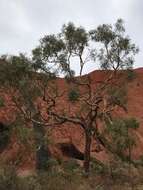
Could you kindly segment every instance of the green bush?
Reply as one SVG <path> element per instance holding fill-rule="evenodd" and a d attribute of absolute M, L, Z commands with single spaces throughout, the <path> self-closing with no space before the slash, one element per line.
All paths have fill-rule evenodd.
<path fill-rule="evenodd" d="M 78 101 L 80 95 L 78 90 L 72 89 L 71 89 L 68 94 L 68 97 L 69 101 L 73 102 Z"/>
<path fill-rule="evenodd" d="M 77 170 L 78 168 L 79 170 L 79 165 L 75 159 L 71 159 L 62 163 L 64 170 L 68 172 L 73 172 Z"/>
<path fill-rule="evenodd" d="M 135 133 L 135 131 L 139 126 L 139 124 L 137 120 L 133 118 L 116 118 L 111 121 L 113 122 L 106 122 L 106 127 L 107 125 L 106 131 L 110 137 L 110 144 L 111 144 L 114 151 L 115 152 L 123 159 L 127 161 L 130 161 L 131 157 L 131 152 L 133 148 L 136 144 L 136 142 L 133 133 Z M 130 154 L 125 156 L 125 151 L 127 151 L 127 149 L 129 153 Z"/>
<path fill-rule="evenodd" d="M 127 102 L 127 95 L 126 86 L 125 88 L 124 84 L 122 88 L 114 87 L 109 88 L 107 94 L 108 92 L 109 98 L 109 103 L 114 106 L 115 105 L 117 105 L 121 107 L 125 107 Z"/>
<path fill-rule="evenodd" d="M 136 77 L 136 73 L 132 70 L 128 69 L 126 72 L 126 78 L 129 82 L 133 81 Z"/>
<path fill-rule="evenodd" d="M 96 175 L 96 174 L 100 174 L 98 175 L 103 174 L 107 171 L 106 170 L 105 168 L 98 164 L 97 163 L 96 161 L 92 160 L 91 165 L 91 172 Z"/>

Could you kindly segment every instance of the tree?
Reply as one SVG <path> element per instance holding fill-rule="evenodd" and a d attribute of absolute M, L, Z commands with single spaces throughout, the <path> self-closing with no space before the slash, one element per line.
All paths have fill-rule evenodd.
<path fill-rule="evenodd" d="M 32 63 L 30 59 L 25 56 L 24 54 L 20 54 L 19 56 L 6 56 L 0 67 L 0 90 L 1 94 L 8 94 L 11 100 L 11 107 L 14 108 L 15 114 L 15 125 L 21 125 L 17 127 L 29 126 L 33 126 L 33 133 L 35 141 L 36 147 L 36 161 L 37 161 L 36 165 L 38 169 L 44 169 L 45 166 L 50 156 L 49 152 L 47 151 L 47 147 L 45 144 L 45 130 L 43 126 L 44 125 L 39 124 L 40 121 L 42 116 L 41 115 L 38 98 L 45 96 L 43 94 L 49 80 L 51 80 L 54 76 L 54 74 L 48 75 L 48 73 L 43 78 L 43 74 L 37 73 L 35 73 L 32 67 Z M 38 122 L 33 122 L 36 120 Z"/>
<path fill-rule="evenodd" d="M 108 134 L 110 137 L 110 143 L 113 148 L 116 153 L 117 151 L 117 155 L 119 155 L 129 162 L 130 164 L 132 161 L 132 150 L 135 145 L 136 145 L 134 137 L 135 137 L 134 130 L 136 130 L 139 126 L 139 124 L 137 120 L 133 118 L 114 118 L 111 123 L 107 121 L 106 126 L 107 126 L 106 129 L 105 133 L 109 133 Z"/>
<path fill-rule="evenodd" d="M 52 92 L 47 90 L 45 94 L 44 101 L 47 105 L 47 112 L 48 118 L 47 123 L 56 124 L 63 124 L 68 122 L 81 127 L 84 130 L 85 136 L 84 169 L 87 174 L 89 173 L 90 163 L 90 153 L 92 138 L 94 137 L 98 143 L 113 152 L 109 144 L 107 139 L 103 136 L 101 131 L 98 126 L 98 121 L 107 121 L 112 123 L 113 113 L 117 106 L 127 111 L 125 104 L 122 100 L 126 96 L 125 92 L 118 95 L 116 91 L 112 97 L 108 90 L 112 89 L 120 91 L 123 86 L 123 81 L 125 85 L 126 69 L 131 69 L 134 61 L 134 56 L 138 51 L 138 49 L 125 34 L 125 30 L 122 19 L 118 19 L 114 26 L 105 24 L 101 25 L 94 30 L 88 32 L 82 27 L 76 27 L 71 23 L 64 25 L 61 32 L 57 35 L 47 35 L 40 40 L 40 45 L 33 50 L 33 67 L 37 70 L 44 72 L 45 76 L 51 65 L 53 70 L 62 72 L 68 81 L 75 89 L 78 87 L 80 94 L 77 104 L 71 104 L 71 102 L 67 102 L 65 106 L 63 105 L 61 110 L 59 103 L 61 98 L 66 96 L 66 92 L 62 92 L 58 93 L 58 89 Z M 88 75 L 81 77 L 74 77 L 74 72 L 72 69 L 71 64 L 73 64 L 73 59 L 75 64 L 79 63 L 80 68 L 79 71 L 79 75 L 81 76 L 86 63 L 93 62 L 99 64 L 104 71 L 105 69 L 103 79 L 97 81 L 94 87 L 92 83 L 92 78 Z M 70 110 L 74 108 L 74 113 Z M 46 119 L 42 122 L 46 123 Z M 96 50 L 94 46 L 97 46 Z"/>

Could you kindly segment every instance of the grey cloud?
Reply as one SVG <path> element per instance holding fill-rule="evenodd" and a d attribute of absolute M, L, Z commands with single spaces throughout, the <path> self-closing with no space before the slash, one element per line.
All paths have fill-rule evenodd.
<path fill-rule="evenodd" d="M 31 49 L 35 47 L 39 39 L 44 35 L 48 33 L 53 33 L 58 32 L 63 24 L 69 21 L 73 21 L 75 24 L 82 25 L 88 29 L 91 29 L 102 23 L 114 23 L 117 18 L 121 17 L 126 21 L 126 25 L 127 31 L 131 37 L 140 47 L 141 51 L 137 58 L 135 66 L 137 67 L 142 66 L 143 55 L 142 51 L 143 47 L 142 40 L 143 26 L 142 22 L 143 18 L 143 0 L 78 0 L 0 0 L 0 54 L 9 53 L 14 53 L 25 52 L 29 53 Z"/>

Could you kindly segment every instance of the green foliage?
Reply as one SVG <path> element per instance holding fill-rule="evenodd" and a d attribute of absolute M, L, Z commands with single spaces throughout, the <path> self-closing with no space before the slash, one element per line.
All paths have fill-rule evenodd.
<path fill-rule="evenodd" d="M 125 107 L 127 103 L 127 91 L 125 86 L 124 85 L 120 88 L 115 86 L 108 89 L 107 92 L 109 96 L 109 104 L 114 106 L 117 105 L 121 107 Z"/>
<path fill-rule="evenodd" d="M 69 101 L 73 102 L 78 101 L 78 100 L 80 96 L 79 91 L 74 89 L 71 89 L 68 94 L 68 97 Z"/>
<path fill-rule="evenodd" d="M 58 165 L 58 161 L 56 159 L 50 158 L 47 162 L 48 167 L 53 169 L 55 167 Z"/>
<path fill-rule="evenodd" d="M 31 138 L 33 134 L 32 135 L 33 131 L 33 128 L 29 126 L 26 125 L 23 119 L 24 118 L 21 118 L 18 114 L 17 117 L 16 117 L 14 122 L 13 123 L 12 127 L 14 134 L 18 137 L 19 141 L 23 142 L 24 143 L 28 142 Z"/>
<path fill-rule="evenodd" d="M 131 189 L 130 186 L 130 179 L 127 165 L 124 165 L 121 163 L 117 166 L 116 162 L 112 165 L 112 176 L 109 176 L 108 173 L 104 174 L 104 173 L 99 174 L 91 173 L 91 175 L 88 179 L 76 172 L 66 172 L 60 168 L 61 169 L 54 171 L 56 172 L 39 172 L 39 173 L 27 176 L 17 176 L 15 167 L 9 166 L 0 165 L 0 189 L 3 190 L 57 190 L 68 190 L 66 189 L 73 190 L 93 190 L 93 189 L 97 190 L 101 190 L 114 189 L 119 190 L 123 189 L 124 190 Z M 131 173 L 132 171 L 135 187 L 134 185 L 135 189 L 137 189 L 141 190 L 142 186 L 139 185 L 142 184 L 142 173 L 134 173 L 134 169 L 135 168 L 131 167 Z"/>
<path fill-rule="evenodd" d="M 99 165 L 96 161 L 92 160 L 91 165 L 91 172 L 95 174 L 100 174 L 98 175 L 102 174 L 105 174 L 106 172 L 106 168 L 103 166 Z"/>
<path fill-rule="evenodd" d="M 88 35 L 84 28 L 82 27 L 74 27 L 76 26 L 72 23 L 68 23 L 68 24 L 63 26 L 62 30 L 62 34 L 64 37 L 66 44 L 67 48 L 71 53 L 76 54 L 81 54 L 84 48 L 84 47 L 88 45 Z"/>
<path fill-rule="evenodd" d="M 101 68 L 106 70 L 109 69 L 119 70 L 120 69 L 128 69 L 132 68 L 134 61 L 133 56 L 139 51 L 135 44 L 131 43 L 131 42 L 130 38 L 125 35 L 125 29 L 124 24 L 122 19 L 118 19 L 114 26 L 106 24 L 101 25 L 97 27 L 97 29 L 91 31 L 90 34 L 93 41 L 101 43 L 102 46 L 98 55 L 99 60 L 100 62 Z"/>
<path fill-rule="evenodd" d="M 59 34 L 55 35 L 47 35 L 43 37 L 40 41 L 40 45 L 36 48 L 33 51 L 33 65 L 36 70 L 40 70 L 45 72 L 49 72 L 50 68 L 51 63 L 52 64 L 54 69 L 64 73 L 67 76 L 73 76 L 74 72 L 71 68 L 70 62 L 70 58 L 77 57 L 81 59 L 81 57 L 86 46 L 87 48 L 88 44 L 88 34 L 83 27 L 77 27 L 72 23 L 67 23 L 69 24 L 63 26 L 61 31 Z"/>
<path fill-rule="evenodd" d="M 135 129 L 139 128 L 139 122 L 134 118 L 128 118 L 124 119 L 124 121 L 127 129 L 131 128 L 129 129 Z"/>
<path fill-rule="evenodd" d="M 0 167 L 0 189 L 3 190 L 9 190 L 7 189 L 13 190 L 17 190 L 18 180 L 17 175 L 16 177 L 16 172 L 14 168 L 10 166 L 3 166 L 5 167 Z"/>
<path fill-rule="evenodd" d="M 110 136 L 110 142 L 112 146 L 113 147 L 115 152 L 116 152 L 120 155 L 123 156 L 126 150 L 127 150 L 131 151 L 134 145 L 135 147 L 135 140 L 133 135 L 130 130 L 136 130 L 139 126 L 139 124 L 137 120 L 133 118 L 127 118 L 123 119 L 117 118 L 119 119 L 115 119 L 111 122 L 108 122 L 107 120 L 107 132 Z M 132 155 L 128 155 L 129 157 Z"/>
<path fill-rule="evenodd" d="M 30 140 L 32 140 L 33 133 L 33 129 L 31 128 L 29 128 L 23 125 L 17 126 L 19 125 L 15 125 L 15 129 L 13 130 L 15 130 L 15 134 L 17 135 L 19 141 L 23 144 L 29 146 L 31 145 Z"/>
<path fill-rule="evenodd" d="M 32 69 L 31 66 L 30 61 L 25 55 L 21 54 L 18 56 L 11 56 L 7 57 L 6 61 L 4 61 L 0 68 L 0 82 L 2 85 L 3 87 L 4 83 L 8 88 L 8 86 L 15 87 L 18 83 L 19 81 L 23 80 L 23 78 L 29 77 L 29 73 Z"/>
<path fill-rule="evenodd" d="M 18 56 L 11 56 L 7 58 L 0 68 L 0 80 L 1 86 L 8 88 L 13 88 L 13 91 L 15 88 L 15 91 L 19 91 L 19 96 L 15 98 L 22 102 L 23 100 L 28 101 L 25 103 L 30 104 L 31 104 L 32 100 L 33 100 L 39 96 L 40 96 L 40 87 L 34 81 L 34 76 L 32 73 L 32 68 L 30 59 L 25 56 L 26 55 L 21 54 Z"/>
<path fill-rule="evenodd" d="M 67 171 L 69 174 L 69 172 L 73 172 L 77 170 L 79 167 L 79 165 L 75 159 L 69 159 L 69 160 L 62 163 L 63 166 L 65 171 Z"/>
<path fill-rule="evenodd" d="M 75 186 L 74 183 L 76 181 L 72 182 L 73 177 L 71 176 L 70 176 L 72 184 L 70 181 L 68 181 L 66 177 L 67 177 L 60 173 L 49 173 L 44 172 L 38 173 L 38 175 L 26 177 L 19 178 L 16 174 L 15 168 L 14 168 L 10 166 L 1 166 L 0 173 L 0 189 L 3 190 L 9 190 L 7 189 L 14 190 L 44 190 L 48 189 L 53 190 L 61 190 L 68 189 L 73 190 Z"/>
<path fill-rule="evenodd" d="M 65 55 L 64 53 L 65 45 L 63 41 L 58 37 L 60 36 L 52 35 L 47 35 L 45 36 L 40 41 L 40 46 L 39 46 L 32 51 L 33 55 L 33 65 L 35 70 L 40 70 L 46 73 L 49 73 L 50 71 L 50 63 L 56 64 L 55 63 L 55 62 L 63 67 L 63 70 L 66 70 L 66 64 L 64 64 L 67 60 Z M 49 63 L 49 66 L 46 64 Z M 55 68 L 56 70 L 56 67 Z"/>
<path fill-rule="evenodd" d="M 127 81 L 131 82 L 132 81 L 136 78 L 136 74 L 133 70 L 127 69 L 126 71 L 126 75 Z"/>
<path fill-rule="evenodd" d="M 36 70 L 40 69 L 47 73 L 48 71 L 49 73 L 49 67 L 46 66 L 47 62 L 51 62 L 54 63 L 54 61 L 60 62 L 64 62 L 65 61 L 65 57 L 63 53 L 62 55 L 62 51 L 65 49 L 63 41 L 57 36 L 53 35 L 47 35 L 42 38 L 40 42 L 40 46 L 34 49 L 32 53 L 33 53 L 33 65 Z"/>
<path fill-rule="evenodd" d="M 116 23 L 113 26 L 108 24 L 99 25 L 97 28 L 91 31 L 86 31 L 82 26 L 78 27 L 71 23 L 65 24 L 57 35 L 47 35 L 43 37 L 40 41 L 39 45 L 32 52 L 33 56 L 33 60 L 32 64 L 35 70 L 39 70 L 47 73 L 51 71 L 51 68 L 58 73 L 62 72 L 66 76 L 73 76 L 73 71 L 71 67 L 71 63 L 77 64 L 79 60 L 80 70 L 80 74 L 81 76 L 84 65 L 94 59 L 94 63 L 98 58 L 102 69 L 106 69 L 107 70 L 112 69 L 116 70 L 123 69 L 128 69 L 132 68 L 134 61 L 134 55 L 139 51 L 135 44 L 132 43 L 130 38 L 125 34 L 125 30 L 124 23 L 122 19 L 118 19 Z M 94 43 L 96 47 L 97 42 L 101 44 L 99 49 L 93 46 Z M 73 62 L 74 58 L 77 61 Z"/>
<path fill-rule="evenodd" d="M 5 106 L 5 102 L 3 98 L 1 96 L 0 99 L 0 108 L 4 107 Z"/>

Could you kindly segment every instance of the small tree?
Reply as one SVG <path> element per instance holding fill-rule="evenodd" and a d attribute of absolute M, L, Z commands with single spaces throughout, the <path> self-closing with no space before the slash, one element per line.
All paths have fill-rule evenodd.
<path fill-rule="evenodd" d="M 132 150 L 135 145 L 135 138 L 134 140 L 135 134 L 134 136 L 133 130 L 135 130 L 139 127 L 139 123 L 133 118 L 129 118 L 121 119 L 123 118 L 119 118 L 115 119 L 111 122 L 106 121 L 106 127 L 107 125 L 106 131 L 109 135 L 110 136 L 110 140 L 109 140 L 111 145 L 116 153 L 120 156 L 125 160 L 129 161 L 130 163 L 132 160 Z"/>
<path fill-rule="evenodd" d="M 62 124 L 68 122 L 80 126 L 84 130 L 85 134 L 84 168 L 86 173 L 89 174 L 90 158 L 90 153 L 92 138 L 93 136 L 97 141 L 97 142 L 106 148 L 110 148 L 106 138 L 102 136 L 98 127 L 98 120 L 104 121 L 108 119 L 112 122 L 112 112 L 118 106 L 125 110 L 124 101 L 119 100 L 125 95 L 114 92 L 114 96 L 111 97 L 109 93 L 109 89 L 118 89 L 114 87 L 121 89 L 123 80 L 125 84 L 125 72 L 116 72 L 123 69 L 133 68 L 134 56 L 138 51 L 138 49 L 125 34 L 125 30 L 122 19 L 118 19 L 114 26 L 104 24 L 89 32 L 87 32 L 83 27 L 76 27 L 71 23 L 64 25 L 61 32 L 57 35 L 50 35 L 46 36 L 40 40 L 40 44 L 37 48 L 33 50 L 33 64 L 34 68 L 46 73 L 50 65 L 53 65 L 55 70 L 60 70 L 68 78 L 68 82 L 74 86 L 78 86 L 80 90 L 80 95 L 78 99 L 78 107 L 76 104 L 74 113 L 70 111 L 69 107 L 73 108 L 73 105 L 67 102 L 65 106 L 59 107 L 59 103 L 61 98 L 57 93 L 53 96 L 47 94 L 45 101 L 51 104 L 51 106 L 47 106 L 48 121 L 52 123 L 58 123 Z M 104 74 L 104 78 L 96 82 L 95 86 L 93 86 L 91 77 L 87 75 L 83 77 L 74 78 L 74 72 L 71 68 L 72 63 L 74 58 L 76 64 L 79 62 L 80 69 L 78 70 L 81 77 L 83 69 L 86 63 L 96 61 L 100 62 L 101 68 L 105 70 Z M 95 49 L 92 44 L 100 44 L 99 48 Z"/>
<path fill-rule="evenodd" d="M 47 161 L 49 158 L 49 153 L 47 150 L 47 146 L 45 145 L 45 141 L 44 139 L 45 135 L 45 131 L 44 127 L 40 122 L 42 117 L 39 105 L 38 97 L 42 99 L 44 97 L 45 89 L 49 80 L 53 79 L 53 74 L 50 75 L 50 73 L 43 77 L 43 74 L 37 73 L 35 73 L 33 67 L 32 69 L 32 64 L 31 60 L 21 53 L 19 56 L 7 56 L 0 67 L 0 92 L 6 94 L 8 94 L 11 100 L 11 106 L 15 113 L 15 125 L 22 128 L 23 127 L 29 125 L 29 126 L 33 126 L 33 133 L 36 145 L 36 155 L 37 167 L 38 169 L 42 168 L 43 170 L 43 165 L 46 165 Z M 27 138 L 29 137 L 24 137 Z"/>
<path fill-rule="evenodd" d="M 80 96 L 78 91 L 74 89 L 71 89 L 69 92 L 68 97 L 69 101 L 73 102 L 78 101 L 78 100 Z"/>

